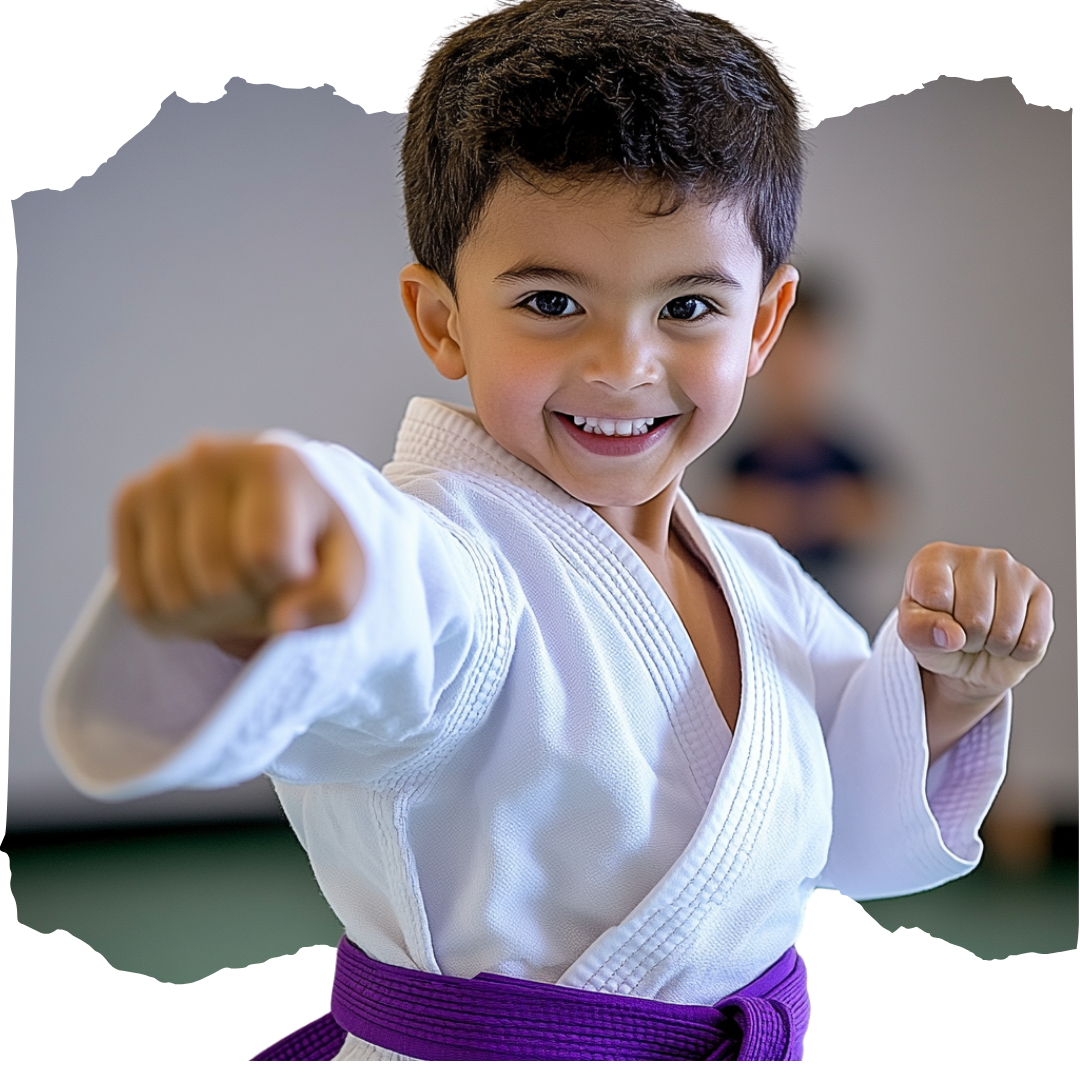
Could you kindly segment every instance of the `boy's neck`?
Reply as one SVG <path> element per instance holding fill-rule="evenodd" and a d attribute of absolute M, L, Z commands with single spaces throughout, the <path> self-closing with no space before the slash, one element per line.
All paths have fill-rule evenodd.
<path fill-rule="evenodd" d="M 676 479 L 651 500 L 638 506 L 591 507 L 604 520 L 649 564 L 657 557 L 663 558 L 668 555 L 671 520 L 681 481 L 681 476 Z"/>

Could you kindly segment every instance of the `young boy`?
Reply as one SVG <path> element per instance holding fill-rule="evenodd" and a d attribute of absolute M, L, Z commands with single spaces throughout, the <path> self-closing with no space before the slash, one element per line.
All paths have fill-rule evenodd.
<path fill-rule="evenodd" d="M 116 586 L 107 580 L 66 647 L 49 689 L 45 721 L 55 753 L 82 790 L 107 798 L 230 784 L 267 771 L 344 930 L 331 1014 L 262 1055 L 279 1058 L 799 1058 L 808 1011 L 803 968 L 793 949 L 809 893 L 824 884 L 864 898 L 928 888 L 972 869 L 982 850 L 976 831 L 1003 776 L 1011 688 L 1042 658 L 1052 629 L 1050 591 L 1004 552 L 934 543 L 913 557 L 898 605 L 870 650 L 862 631 L 763 533 L 700 517 L 678 489 L 685 467 L 726 431 L 793 303 L 798 275 L 787 263 L 802 173 L 797 104 L 767 55 L 726 23 L 658 0 L 526 0 L 454 32 L 431 60 L 411 103 L 403 150 L 406 207 L 416 262 L 401 272 L 402 296 L 422 347 L 445 377 L 468 377 L 476 412 L 414 400 L 384 476 L 346 451 L 278 433 L 253 441 L 202 442 L 124 488 L 115 511 Z"/>

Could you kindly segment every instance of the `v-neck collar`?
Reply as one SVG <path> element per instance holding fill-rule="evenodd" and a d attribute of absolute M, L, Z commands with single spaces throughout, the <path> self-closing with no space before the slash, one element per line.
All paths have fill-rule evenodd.
<path fill-rule="evenodd" d="M 600 516 L 531 467 L 508 453 L 484 430 L 471 410 L 418 397 L 410 402 L 390 471 L 399 475 L 413 467 L 444 469 L 473 475 L 481 482 L 508 481 L 519 490 L 514 504 L 573 552 L 580 551 L 598 566 L 617 561 L 649 603 L 664 631 L 653 628 L 652 657 L 663 675 L 660 650 L 665 640 L 681 661 L 671 668 L 669 692 L 680 690 L 676 669 L 683 670 L 677 724 L 717 724 L 730 739 L 698 827 L 672 866 L 623 921 L 600 936 L 559 978 L 558 983 L 633 994 L 637 982 L 626 973 L 639 968 L 637 959 L 668 934 L 683 934 L 697 917 L 694 898 L 700 892 L 721 893 L 737 875 L 773 794 L 775 776 L 782 744 L 783 708 L 769 641 L 751 580 L 721 530 L 704 530 L 690 500 L 680 491 L 673 513 L 674 523 L 715 577 L 731 611 L 740 653 L 741 701 L 734 735 L 727 728 L 689 634 L 666 592 L 631 546 Z"/>
<path fill-rule="evenodd" d="M 472 409 L 425 398 L 411 399 L 399 434 L 393 462 L 394 469 L 412 466 L 434 467 L 509 482 L 538 496 L 532 508 L 534 517 L 549 524 L 553 507 L 564 513 L 604 551 L 609 552 L 631 576 L 662 621 L 684 665 L 693 672 L 692 701 L 686 701 L 680 715 L 674 718 L 694 764 L 704 801 L 710 801 L 749 716 L 753 642 L 746 614 L 750 592 L 721 536 L 707 535 L 689 498 L 680 490 L 673 508 L 673 526 L 713 576 L 726 601 L 735 627 L 740 667 L 740 705 L 733 734 L 723 716 L 692 641 L 669 596 L 637 553 L 601 516 L 526 463 L 509 453 L 484 429 Z"/>

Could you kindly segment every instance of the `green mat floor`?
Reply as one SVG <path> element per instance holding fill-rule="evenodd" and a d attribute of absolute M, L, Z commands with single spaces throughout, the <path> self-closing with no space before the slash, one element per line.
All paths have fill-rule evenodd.
<path fill-rule="evenodd" d="M 178 983 L 194 981 L 224 967 L 240 967 L 315 944 L 336 944 L 342 928 L 322 898 L 304 854 L 292 833 L 282 825 L 250 825 L 59 837 L 12 836 L 2 844 L 12 860 L 12 886 L 21 923 L 46 933 L 61 927 L 88 943 L 115 967 Z M 1008 878 L 982 866 L 965 878 L 928 893 L 862 905 L 885 928 L 917 927 L 989 959 L 1025 952 L 1054 952 L 1077 947 L 1077 865 L 1062 861 L 1034 878 Z"/>

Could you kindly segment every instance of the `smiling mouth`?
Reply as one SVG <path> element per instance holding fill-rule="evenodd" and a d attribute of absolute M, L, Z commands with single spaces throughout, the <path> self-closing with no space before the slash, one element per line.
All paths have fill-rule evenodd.
<path fill-rule="evenodd" d="M 556 414 L 572 422 L 576 428 L 584 433 L 616 438 L 623 438 L 647 435 L 658 426 L 674 417 L 611 418 L 565 414 Z"/>

